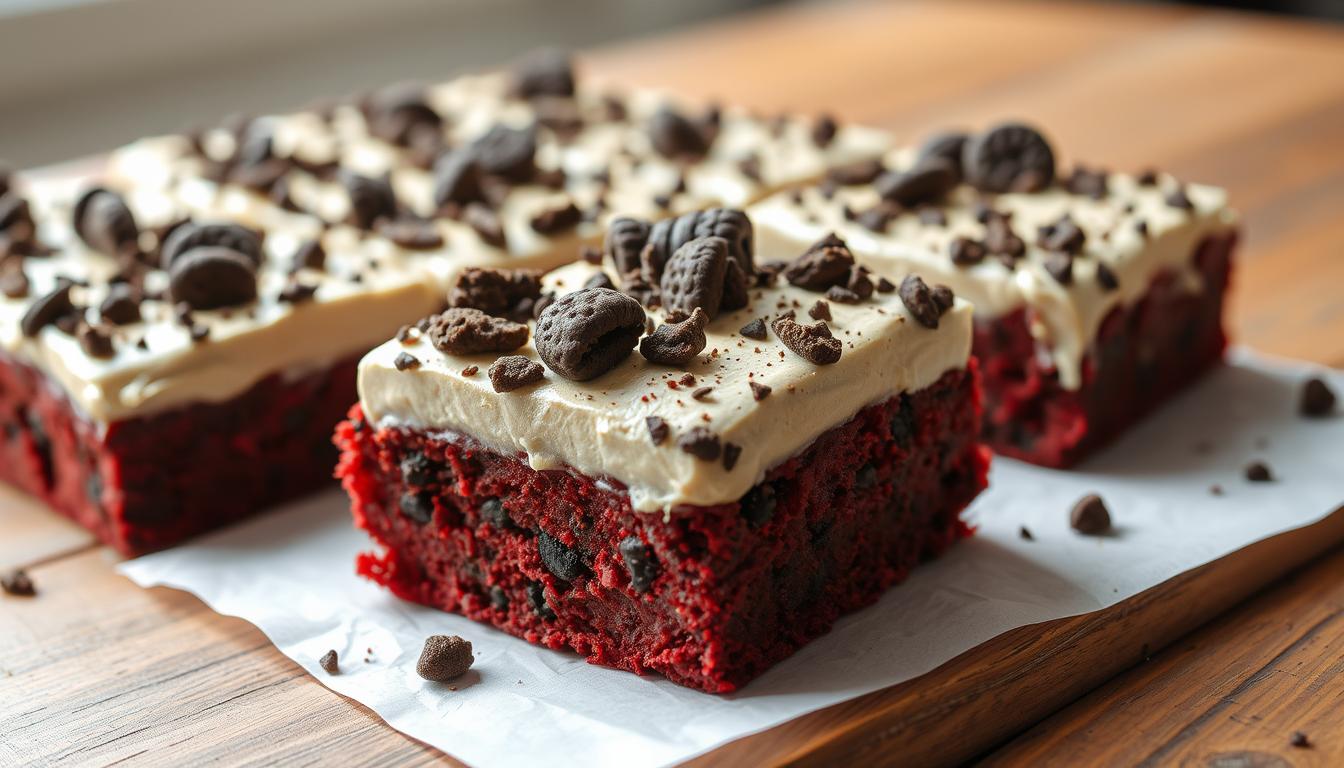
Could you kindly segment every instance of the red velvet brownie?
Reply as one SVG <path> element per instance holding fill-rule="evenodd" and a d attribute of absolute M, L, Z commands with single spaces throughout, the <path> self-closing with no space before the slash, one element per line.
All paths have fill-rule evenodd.
<path fill-rule="evenodd" d="M 767 123 L 738 110 L 692 110 L 654 93 L 617 94 L 578 82 L 567 58 L 552 54 L 530 59 L 510 72 L 461 78 L 438 86 L 398 85 L 346 102 L 291 114 L 240 120 L 189 135 L 147 139 L 115 152 L 96 183 L 39 183 L 0 188 L 0 457 L 0 478 L 44 499 L 126 554 L 158 548 L 315 488 L 330 476 L 330 430 L 355 398 L 353 362 L 400 326 L 442 308 L 447 291 L 467 268 L 550 269 L 601 243 L 598 227 L 613 207 L 655 218 L 709 203 L 743 203 L 787 184 L 818 177 L 828 165 L 881 154 L 887 138 L 871 131 L 799 117 Z"/>
<path fill-rule="evenodd" d="M 1226 341 L 1221 318 L 1236 236 L 1235 219 L 1222 190 L 1185 183 L 1169 175 L 1150 172 L 1132 176 L 1078 166 L 1057 178 L 1054 150 L 1038 132 L 1021 124 L 1005 124 L 976 135 L 949 133 L 934 137 L 919 149 L 893 152 L 885 161 L 835 174 L 822 184 L 777 195 L 750 208 L 763 248 L 795 248 L 832 230 L 845 238 L 861 262 L 897 277 L 913 271 L 948 285 L 976 306 L 974 353 L 980 363 L 986 403 L 984 433 L 990 445 L 1001 454 L 1052 467 L 1068 467 L 1107 441 L 1221 360 Z"/>
<path fill-rule="evenodd" d="M 407 329 L 360 361 L 360 403 L 336 432 L 342 455 L 338 472 L 351 496 L 354 519 L 380 547 L 358 559 L 358 571 L 404 598 L 468 616 L 549 648 L 571 648 L 593 662 L 640 673 L 655 671 L 682 685 L 713 692 L 733 691 L 829 628 L 840 615 L 870 604 L 921 561 L 938 554 L 968 531 L 958 514 L 986 484 L 987 453 L 977 442 L 980 408 L 971 344 L 971 306 L 911 275 L 899 288 L 854 265 L 842 242 L 817 243 L 782 270 L 754 266 L 750 225 L 739 212 L 720 210 L 684 215 L 665 228 L 623 218 L 608 241 L 609 265 L 618 265 L 629 251 L 645 254 L 643 274 L 578 263 L 546 276 L 546 307 L 533 327 L 467 308 L 497 306 L 485 295 Z"/>

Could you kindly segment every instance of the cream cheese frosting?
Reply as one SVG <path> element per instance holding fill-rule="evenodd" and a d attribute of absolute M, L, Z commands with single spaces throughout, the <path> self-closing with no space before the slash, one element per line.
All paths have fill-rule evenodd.
<path fill-rule="evenodd" d="M 865 407 L 931 385 L 948 371 L 965 368 L 971 348 L 972 308 L 959 299 L 934 330 L 918 325 L 895 293 L 877 293 L 860 305 L 830 304 L 832 334 L 843 342 L 842 357 L 833 365 L 815 365 L 789 351 L 772 332 L 761 342 L 741 335 L 739 329 L 754 318 L 777 316 L 786 307 L 802 312 L 820 296 L 780 281 L 773 287 L 751 289 L 751 307 L 721 314 L 708 325 L 706 350 L 682 369 L 652 364 L 635 351 L 615 368 L 589 382 L 573 382 L 547 370 L 542 382 L 511 392 L 496 393 L 486 373 L 496 355 L 447 355 L 413 332 L 405 342 L 392 340 L 371 351 L 359 365 L 359 398 L 367 418 L 380 427 L 402 426 L 465 435 L 498 452 L 524 455 L 534 469 L 571 468 L 593 477 L 613 479 L 626 486 L 635 510 L 673 512 L 678 505 L 706 506 L 737 501 L 771 469 L 804 449 L 825 431 L 844 423 Z M 727 471 L 721 463 L 697 459 L 676 446 L 676 436 L 698 425 L 743 448 L 739 460 Z M 582 261 L 547 275 L 545 284 L 560 295 L 580 288 L 600 268 Z M 649 417 L 659 417 L 672 429 L 670 438 L 655 446 L 646 421 Z M 416 369 L 399 370 L 395 360 L 405 352 L 421 361 Z M 772 388 L 769 396 L 757 401 L 749 381 Z M 515 353 L 540 360 L 530 342 Z M 691 397 L 701 387 L 713 388 L 702 400 Z M 695 383 L 678 383 L 689 371 Z"/>
<path fill-rule="evenodd" d="M 1145 186 L 1129 175 L 1109 174 L 1108 193 L 1100 199 L 1074 194 L 1057 185 L 1038 192 L 999 194 L 989 201 L 995 210 L 1010 215 L 1012 226 L 1027 248 L 1013 270 L 992 257 L 971 266 L 956 266 L 949 256 L 950 243 L 957 237 L 983 238 L 987 228 L 975 216 L 980 193 L 966 185 L 957 186 L 943 202 L 920 209 L 941 211 L 943 221 L 932 222 L 913 210 L 894 217 L 877 233 L 855 219 L 854 213 L 872 208 L 881 199 L 872 184 L 831 188 L 815 186 L 775 195 L 749 208 L 760 249 L 795 254 L 830 231 L 839 234 L 861 262 L 896 279 L 912 272 L 947 286 L 975 305 L 977 317 L 989 321 L 1025 307 L 1031 311 L 1031 331 L 1053 360 L 1062 386 L 1074 390 L 1081 385 L 1082 364 L 1103 321 L 1112 308 L 1137 302 L 1160 272 L 1172 272 L 1185 291 L 1202 291 L 1202 279 L 1192 260 L 1197 244 L 1208 235 L 1226 232 L 1237 223 L 1223 190 L 1194 184 L 1183 187 L 1194 208 L 1186 211 L 1168 204 L 1165 199 L 1180 183 L 1166 174 Z M 1087 236 L 1084 249 L 1073 262 L 1073 280 L 1064 285 L 1050 275 L 1045 266 L 1049 253 L 1035 242 L 1038 228 L 1055 222 L 1067 214 Z M 888 157 L 886 167 L 904 170 L 914 163 L 914 152 L 902 149 Z M 1101 263 L 1117 278 L 1118 288 L 1107 291 L 1096 277 Z"/>

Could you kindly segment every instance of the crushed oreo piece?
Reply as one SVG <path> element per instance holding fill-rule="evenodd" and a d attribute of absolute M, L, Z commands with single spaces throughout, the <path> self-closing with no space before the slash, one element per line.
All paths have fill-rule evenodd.
<path fill-rule="evenodd" d="M 956 167 L 944 158 L 932 157 L 923 160 L 905 171 L 885 173 L 874 182 L 874 186 L 881 198 L 908 207 L 939 201 L 956 187 L 959 179 Z"/>
<path fill-rule="evenodd" d="M 1021 258 L 1026 252 L 1025 242 L 1013 231 L 1009 217 L 996 215 L 988 218 L 985 223 L 986 233 L 983 243 L 989 253 L 1006 258 L 1011 261 Z"/>
<path fill-rule="evenodd" d="M 763 318 L 754 318 L 741 328 L 740 327 L 739 332 L 742 336 L 756 340 L 765 340 L 767 336 L 766 326 Z"/>
<path fill-rule="evenodd" d="M 1052 148 L 1045 138 L 1034 128 L 1020 123 L 1005 123 L 967 139 L 962 154 L 962 166 L 966 181 L 981 191 L 998 193 L 1009 192 L 1035 192 L 1045 188 L 1055 179 L 1055 160 Z"/>
<path fill-rule="evenodd" d="M 918 151 L 916 165 L 932 159 L 938 159 L 946 161 L 955 172 L 958 184 L 962 177 L 962 156 L 965 145 L 969 137 L 965 132 L 957 131 L 946 131 L 932 136 L 923 143 Z"/>
<path fill-rule="evenodd" d="M 433 199 L 436 206 L 442 208 L 450 204 L 464 205 L 482 200 L 481 170 L 475 155 L 469 148 L 461 148 L 440 156 L 433 166 L 434 189 Z"/>
<path fill-rule="evenodd" d="M 1194 205 L 1187 193 L 1184 186 L 1180 185 L 1167 194 L 1164 200 L 1168 206 L 1188 212 L 1194 210 Z"/>
<path fill-rule="evenodd" d="M 812 126 L 809 136 L 816 147 L 824 149 L 832 143 L 838 132 L 838 125 L 834 117 L 828 114 L 822 114 L 817 117 Z"/>
<path fill-rule="evenodd" d="M 640 354 L 651 362 L 664 365 L 679 366 L 685 365 L 705 348 L 707 341 L 704 330 L 709 320 L 708 315 L 699 307 L 695 307 L 689 317 L 679 323 L 666 323 L 660 326 L 651 334 L 642 339 L 639 346 Z"/>
<path fill-rule="evenodd" d="M 245 254 L 224 246 L 198 246 L 177 257 L 169 269 L 169 292 L 174 302 L 184 303 L 194 310 L 209 310 L 246 304 L 257 298 L 257 277 L 255 263 Z"/>
<path fill-rule="evenodd" d="M 444 682 L 461 676 L 469 670 L 474 660 L 472 644 L 459 636 L 433 635 L 426 639 L 416 667 L 417 674 L 424 679 L 435 682 Z"/>
<path fill-rule="evenodd" d="M 741 454 L 742 447 L 732 442 L 725 442 L 723 447 L 722 462 L 725 471 L 732 471 L 738 460 Z"/>
<path fill-rule="evenodd" d="M 859 304 L 862 300 L 862 296 L 846 287 L 835 285 L 826 290 L 826 298 L 835 303 L 844 304 Z"/>
<path fill-rule="evenodd" d="M 15 569 L 6 572 L 0 576 L 0 590 L 9 595 L 23 597 L 32 597 L 36 595 L 36 589 L 31 579 L 23 569 Z"/>
<path fill-rule="evenodd" d="M 650 416 L 645 419 L 646 426 L 649 432 L 651 441 L 655 446 L 660 445 L 664 442 L 670 433 L 670 429 L 665 420 L 657 416 Z"/>
<path fill-rule="evenodd" d="M 411 147 L 437 139 L 442 142 L 443 119 L 428 103 L 424 86 L 413 83 L 403 83 L 384 88 L 374 93 L 366 102 L 366 114 L 369 131 L 373 136 L 402 147 Z"/>
<path fill-rule="evenodd" d="M 515 65 L 512 74 L 512 93 L 522 99 L 533 99 L 539 97 L 556 97 L 567 98 L 575 95 L 575 78 L 571 57 L 565 50 L 546 48 L 531 52 Z"/>
<path fill-rule="evenodd" d="M 410 250 L 430 250 L 443 246 L 444 238 L 433 222 L 411 217 L 400 217 L 395 219 L 380 221 L 377 226 L 377 232 L 398 246 Z"/>
<path fill-rule="evenodd" d="M 530 225 L 532 229 L 540 234 L 549 236 L 558 234 L 573 228 L 583 220 L 583 212 L 570 200 L 565 204 L 544 210 L 534 216 L 530 220 Z"/>
<path fill-rule="evenodd" d="M 932 329 L 938 328 L 940 316 L 947 310 L 939 305 L 939 301 L 935 299 L 933 292 L 921 278 L 914 274 L 906 276 L 899 287 L 898 292 L 903 304 L 920 325 Z"/>
<path fill-rule="evenodd" d="M 964 236 L 958 236 L 949 243 L 949 254 L 952 262 L 958 266 L 970 266 L 978 264 L 984 260 L 987 250 L 983 243 Z"/>
<path fill-rule="evenodd" d="M 284 285 L 277 296 L 277 300 L 281 303 L 297 304 L 311 300 L 315 295 L 318 289 L 318 285 L 297 281 L 290 281 Z"/>
<path fill-rule="evenodd" d="M 660 566 L 650 546 L 646 545 L 638 536 L 630 536 L 621 540 L 618 545 L 618 549 L 631 576 L 631 587 L 638 593 L 643 593 L 647 591 L 659 574 Z"/>
<path fill-rule="evenodd" d="M 320 667 L 328 674 L 332 675 L 339 674 L 339 658 L 336 650 L 332 649 L 327 651 L 319 660 Z"/>
<path fill-rule="evenodd" d="M 76 311 L 71 298 L 71 289 L 73 284 L 67 281 L 58 281 L 57 287 L 37 299 L 30 305 L 20 321 L 20 329 L 24 336 L 35 337 L 45 327 L 54 323 L 60 318 L 71 315 Z"/>
<path fill-rule="evenodd" d="M 1117 277 L 1110 267 L 1102 262 L 1098 262 L 1096 269 L 1096 278 L 1099 285 L 1106 291 L 1113 291 L 1119 288 L 1119 282 Z"/>
<path fill-rule="evenodd" d="M 784 269 L 783 274 L 786 280 L 793 285 L 809 290 L 821 292 L 835 285 L 842 285 L 847 282 L 850 270 L 855 265 L 855 260 L 846 243 L 833 233 L 828 233 L 825 237 L 813 244 L 802 254 Z"/>
<path fill-rule="evenodd" d="M 371 230 L 379 220 L 397 216 L 397 202 L 395 194 L 388 178 L 374 178 L 344 171 L 340 177 L 350 199 L 349 223 L 363 230 Z"/>
<path fill-rule="evenodd" d="M 1038 240 L 1038 245 L 1046 250 L 1076 255 L 1082 253 L 1086 243 L 1086 235 L 1067 213 L 1056 221 L 1040 228 Z"/>
<path fill-rule="evenodd" d="M 1317 418 L 1329 416 L 1334 412 L 1337 400 L 1336 394 L 1322 378 L 1312 377 L 1303 383 L 1299 404 L 1299 413 L 1304 416 Z"/>
<path fill-rule="evenodd" d="M 937 308 L 940 315 L 944 313 L 954 305 L 955 299 L 954 293 L 948 285 L 936 284 L 930 289 L 930 294 Z"/>
<path fill-rule="evenodd" d="M 706 427 L 696 426 L 687 431 L 677 439 L 677 446 L 684 452 L 689 454 L 702 461 L 715 461 L 719 459 L 722 453 L 722 445 L 719 436 L 714 432 Z"/>
<path fill-rule="evenodd" d="M 1073 258 L 1069 253 L 1057 252 L 1046 255 L 1042 268 L 1060 285 L 1070 285 L 1073 280 Z"/>
<path fill-rule="evenodd" d="M 529 181 L 536 173 L 535 156 L 537 148 L 535 128 L 514 128 L 503 125 L 495 125 L 485 134 L 472 143 L 468 149 L 484 173 L 516 183 Z"/>
<path fill-rule="evenodd" d="M 824 300 L 817 300 L 808 310 L 808 316 L 815 320 L 832 320 L 832 317 L 829 306 Z"/>
<path fill-rule="evenodd" d="M 294 253 L 291 270 L 306 269 L 311 269 L 324 272 L 326 265 L 326 253 L 319 240 L 313 239 L 301 243 Z"/>
<path fill-rule="evenodd" d="M 1251 482 L 1271 482 L 1275 479 L 1271 469 L 1265 462 L 1259 461 L 1253 461 L 1245 467 L 1244 474 L 1246 479 Z"/>
<path fill-rule="evenodd" d="M 557 538 L 544 531 L 539 531 L 537 535 L 538 550 L 543 564 L 549 572 L 558 578 L 567 581 L 572 581 L 587 573 L 587 569 L 582 560 L 580 552 L 575 548 L 565 544 Z"/>
<path fill-rule="evenodd" d="M 704 156 L 709 151 L 710 137 L 702 127 L 670 106 L 664 105 L 658 109 L 649 121 L 647 129 L 651 143 L 658 153 L 669 158 L 696 158 Z"/>
<path fill-rule="evenodd" d="M 545 365 L 560 375 L 571 380 L 584 381 L 600 376 L 624 360 L 644 333 L 646 313 L 637 301 L 616 291 L 600 288 L 581 289 L 557 299 L 542 312 L 537 324 L 534 344 Z"/>
<path fill-rule="evenodd" d="M 528 340 L 528 326 L 488 315 L 476 309 L 461 307 L 453 307 L 429 318 L 422 330 L 436 349 L 449 354 L 460 355 L 490 352 L 509 352 L 522 346 Z"/>
<path fill-rule="evenodd" d="M 532 269 L 503 269 L 470 267 L 462 271 L 449 297 L 449 306 L 456 307 L 473 308 L 497 317 L 504 317 L 523 323 L 529 316 L 534 303 L 541 298 L 541 271 Z"/>
<path fill-rule="evenodd" d="M 470 203 L 462 210 L 462 219 L 485 243 L 499 249 L 507 249 L 507 242 L 503 226 L 498 214 L 492 208 L 480 203 Z"/>
<path fill-rule="evenodd" d="M 772 388 L 766 385 L 760 383 L 750 379 L 748 383 L 754 400 L 758 402 L 763 400 L 771 394 Z"/>
<path fill-rule="evenodd" d="M 829 168 L 826 174 L 826 179 L 831 183 L 842 186 L 854 186 L 872 183 L 876 179 L 885 171 L 884 167 L 880 160 L 870 159 Z"/>
<path fill-rule="evenodd" d="M 398 354 L 394 360 L 394 367 L 399 371 L 415 370 L 421 367 L 421 361 L 412 354 L 403 351 Z"/>
<path fill-rule="evenodd" d="M 875 286 L 877 293 L 890 293 L 896 290 L 897 286 L 884 276 L 880 276 Z"/>
<path fill-rule="evenodd" d="M 1034 536 L 1028 528 L 1024 525 L 1019 527 L 1019 538 L 1026 541 L 1034 541 Z"/>
<path fill-rule="evenodd" d="M 1108 510 L 1102 499 L 1097 494 L 1089 494 L 1080 499 L 1073 507 L 1070 514 L 1070 524 L 1073 529 L 1085 535 L 1101 535 L 1111 531 L 1112 521 Z"/>
<path fill-rule="evenodd" d="M 780 317 L 771 324 L 776 335 L 786 347 L 807 361 L 817 365 L 826 365 L 835 363 L 841 358 L 843 344 L 833 337 L 825 322 L 819 321 L 812 325 L 801 324 L 788 317 Z"/>
<path fill-rule="evenodd" d="M 1290 739 L 1290 746 L 1301 749 L 1311 748 L 1313 745 L 1309 737 L 1303 731 L 1294 731 Z"/>
<path fill-rule="evenodd" d="M 81 323 L 77 329 L 75 336 L 85 354 L 96 359 L 108 359 L 116 355 L 111 335 L 99 327 Z"/>
<path fill-rule="evenodd" d="M 23 262 L 19 258 L 6 261 L 0 261 L 0 293 L 10 299 L 19 299 L 28 296 L 31 289 L 31 285 L 23 266 Z"/>
<path fill-rule="evenodd" d="M 1071 174 L 1065 182 L 1065 187 L 1071 194 L 1089 197 L 1098 200 L 1104 199 L 1108 193 L 1109 174 L 1104 170 L 1088 168 L 1082 165 L 1077 165 L 1073 170 Z"/>
<path fill-rule="evenodd" d="M 520 355 L 509 355 L 498 358 L 488 369 L 488 376 L 495 392 L 504 393 L 513 391 L 540 381 L 544 378 L 544 370 L 541 364 Z"/>

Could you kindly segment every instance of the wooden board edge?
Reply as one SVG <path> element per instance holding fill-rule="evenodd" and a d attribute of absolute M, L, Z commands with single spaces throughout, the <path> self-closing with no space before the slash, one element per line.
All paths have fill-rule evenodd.
<path fill-rule="evenodd" d="M 1042 720 L 1300 566 L 1316 558 L 1344 540 L 1344 506 L 1316 523 L 1270 537 L 1175 577 L 1104 610 L 1013 629 L 961 655 L 919 678 L 808 714 L 770 729 L 730 743 L 690 761 L 689 765 L 785 764 L 796 765 L 956 765 L 977 757 Z"/>

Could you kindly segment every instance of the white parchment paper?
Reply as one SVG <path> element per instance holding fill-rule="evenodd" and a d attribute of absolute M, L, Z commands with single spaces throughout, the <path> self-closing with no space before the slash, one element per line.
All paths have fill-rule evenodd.
<path fill-rule="evenodd" d="M 589 665 L 574 654 L 541 649 L 469 620 L 403 602 L 353 575 L 353 558 L 370 543 L 351 526 L 344 497 L 333 492 L 179 548 L 124 563 L 120 570 L 141 586 L 164 585 L 193 592 L 218 612 L 244 618 L 259 627 L 281 650 L 329 687 L 370 707 L 394 727 L 476 766 L 639 766 L 671 763 L 822 707 L 913 678 L 1004 631 L 1023 625 L 1098 610 L 1258 540 L 1320 520 L 1344 501 L 1344 416 L 1308 421 L 1295 414 L 1301 382 L 1313 369 L 1236 351 L 1229 366 L 1214 373 L 1082 468 L 1063 473 L 998 459 L 987 490 L 967 513 L 979 532 L 890 591 L 877 605 L 841 620 L 835 628 L 733 696 L 710 696 L 663 681 Z M 414 669 L 424 637 L 437 632 L 470 638 L 476 650 L 475 668 L 452 689 L 419 679 Z M 1080 537 L 1066 523 L 1073 501 L 1089 491 L 1103 494 L 1117 526 L 1113 536 Z M 1241 471 L 1253 459 L 1268 461 L 1278 479 L 1274 483 L 1250 484 Z M 342 674 L 329 676 L 316 663 L 328 648 L 340 652 Z M 1344 373 L 1325 372 L 1337 392 L 1344 392 Z M 1034 541 L 1019 536 L 1021 525 L 1032 531 Z"/>

